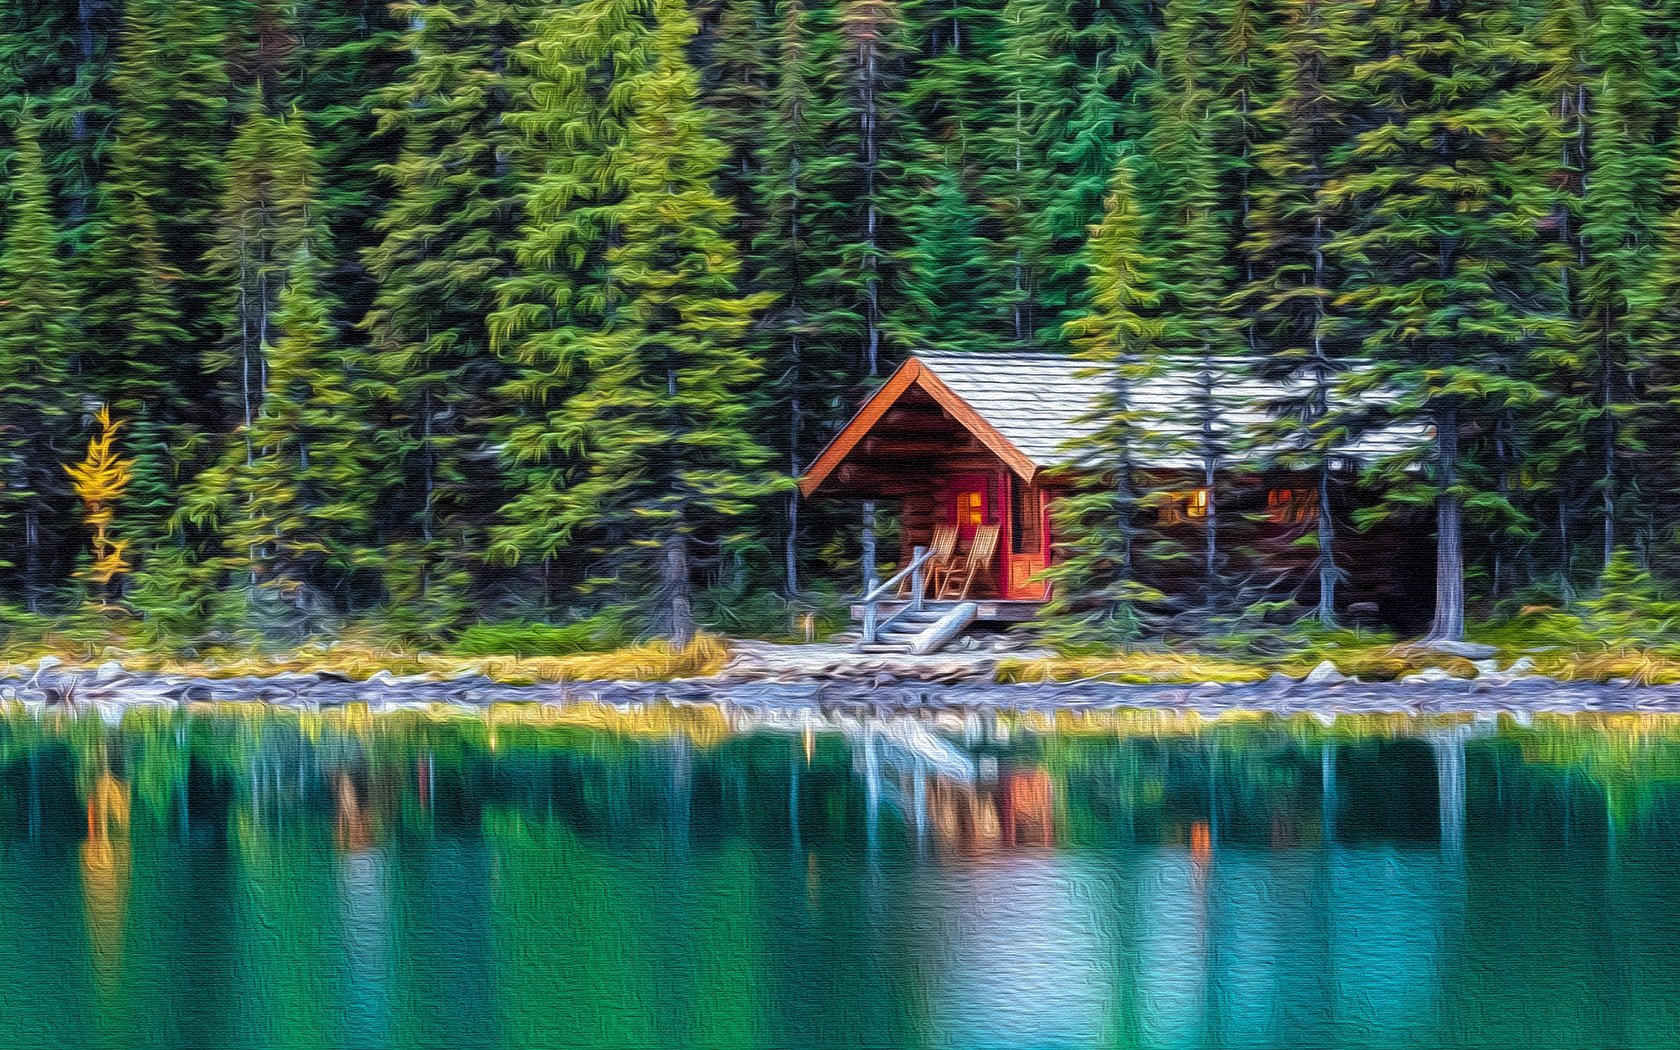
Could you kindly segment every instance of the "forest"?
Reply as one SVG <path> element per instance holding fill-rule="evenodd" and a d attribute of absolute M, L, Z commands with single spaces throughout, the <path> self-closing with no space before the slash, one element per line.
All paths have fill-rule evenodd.
<path fill-rule="evenodd" d="M 1069 645 L 1339 618 L 1338 534 L 1396 513 L 1424 514 L 1440 559 L 1431 638 L 1457 639 L 1476 621 L 1600 600 L 1611 584 L 1654 594 L 1680 574 L 1680 414 L 1680 5 L 1654 0 L 269 0 L 8 0 L 0 9 L 0 613 L 6 631 L 97 611 L 158 646 L 214 638 L 291 639 L 366 621 L 407 639 L 449 638 L 479 622 L 617 618 L 683 643 L 698 630 L 774 634 L 799 610 L 833 608 L 860 580 L 857 508 L 800 504 L 791 482 L 872 387 L 914 350 L 1078 354 L 1113 382 L 1092 452 L 1108 473 L 1065 509 L 1052 624 Z M 1292 468 L 1377 494 L 1353 521 L 1327 513 L 1299 541 L 1316 568 L 1289 589 L 1233 578 L 1215 498 L 1189 593 L 1168 597 L 1146 583 L 1149 563 L 1187 557 L 1150 528 L 1151 481 L 1134 468 L 1154 431 L 1126 392 L 1166 359 L 1235 362 L 1289 386 L 1269 440 L 1288 437 Z M 1332 470 L 1333 450 L 1352 435 L 1401 422 L 1427 426 L 1429 446 L 1348 481 Z M 1183 406 L 1209 477 L 1254 438 L 1222 426 L 1207 401 Z"/>

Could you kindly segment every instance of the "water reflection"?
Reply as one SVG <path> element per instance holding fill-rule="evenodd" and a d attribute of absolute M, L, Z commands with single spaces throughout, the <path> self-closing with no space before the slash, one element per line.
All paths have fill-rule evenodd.
<path fill-rule="evenodd" d="M 1421 721 L 1235 719 L 1211 723 L 1162 715 L 771 723 L 708 709 L 498 710 L 479 716 L 220 709 L 134 712 L 120 725 L 10 710 L 0 715 L 0 1024 L 9 1045 L 214 1046 L 1152 1046 L 1671 1045 L 1680 1040 L 1680 864 L 1680 719 L 1635 716 Z"/>

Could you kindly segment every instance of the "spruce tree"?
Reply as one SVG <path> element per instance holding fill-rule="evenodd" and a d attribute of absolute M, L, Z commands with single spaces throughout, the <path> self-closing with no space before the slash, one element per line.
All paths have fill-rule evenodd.
<path fill-rule="evenodd" d="M 1570 324 L 1556 341 L 1537 354 L 1537 368 L 1556 402 L 1538 429 L 1552 473 L 1594 478 L 1581 494 L 1595 496 L 1599 542 L 1598 573 L 1607 567 L 1619 544 L 1617 522 L 1644 518 L 1630 466 L 1640 458 L 1630 420 L 1638 394 L 1635 377 L 1638 338 L 1633 304 L 1648 266 L 1663 172 L 1660 79 L 1650 37 L 1650 16 L 1644 6 L 1619 0 L 1588 5 L 1574 0 L 1554 0 L 1540 31 L 1547 61 L 1534 82 L 1557 122 L 1568 192 L 1557 205 L 1559 244 L 1565 263 L 1561 291 Z"/>
<path fill-rule="evenodd" d="M 1102 217 L 1105 197 L 1116 159 L 1122 110 L 1114 97 L 1115 63 L 1097 59 L 1091 66 L 1077 104 L 1059 138 L 1047 147 L 1049 166 L 1049 199 L 1038 220 L 1037 239 L 1043 246 L 1042 276 L 1037 297 L 1048 328 L 1045 339 L 1060 342 L 1067 322 L 1079 316 L 1087 305 L 1090 285 L 1083 246 L 1087 230 Z"/>
<path fill-rule="evenodd" d="M 1530 251 L 1538 226 L 1549 212 L 1550 123 L 1545 108 L 1523 87 L 1533 59 L 1508 9 L 1485 0 L 1427 3 L 1422 0 L 1380 0 L 1373 8 L 1363 52 L 1350 75 L 1375 123 L 1359 132 L 1326 190 L 1327 200 L 1360 220 L 1332 238 L 1327 250 L 1348 276 L 1338 301 L 1362 327 L 1370 367 L 1364 389 L 1393 392 L 1383 415 L 1433 427 L 1434 439 L 1426 476 L 1394 470 L 1385 496 L 1390 504 L 1433 507 L 1437 526 L 1436 606 L 1428 634 L 1431 640 L 1458 641 L 1465 629 L 1465 514 L 1483 521 L 1511 514 L 1511 507 L 1488 485 L 1483 441 L 1501 411 L 1538 400 L 1538 392 L 1520 370 L 1524 339 L 1547 328 L 1553 319 L 1529 294 L 1538 274 Z"/>
<path fill-rule="evenodd" d="M 987 349 L 1003 338 L 1007 295 L 1004 269 L 997 266 L 992 240 L 987 235 L 987 217 L 966 192 L 959 172 L 934 158 L 928 158 L 911 170 L 899 173 L 895 181 L 896 213 L 904 243 L 894 261 L 900 277 L 887 326 L 893 343 L 906 348 L 966 351 Z"/>
<path fill-rule="evenodd" d="M 225 315 L 232 319 L 219 354 L 210 357 L 209 366 L 225 374 L 237 395 L 232 413 L 245 433 L 248 454 L 253 424 L 268 382 L 265 351 L 274 341 L 274 321 L 290 264 L 302 247 L 309 247 L 311 258 L 318 258 L 323 240 L 314 210 L 317 173 L 304 119 L 295 111 L 285 118 L 268 115 L 259 99 L 251 99 L 251 110 L 227 152 L 229 177 L 218 219 L 217 243 L 208 256 L 208 270 L 219 278 L 223 290 Z"/>
<path fill-rule="evenodd" d="M 1046 575 L 1052 584 L 1052 602 L 1044 609 L 1051 635 L 1065 648 L 1127 646 L 1144 634 L 1164 597 L 1143 584 L 1139 570 L 1149 533 L 1142 512 L 1153 503 L 1141 482 L 1158 443 L 1162 422 L 1147 411 L 1137 396 L 1141 384 L 1158 374 L 1159 359 L 1150 351 L 1161 327 L 1153 318 L 1162 301 L 1158 281 L 1164 264 L 1147 252 L 1148 214 L 1139 203 L 1128 157 L 1117 162 L 1102 223 L 1094 228 L 1085 251 L 1091 289 L 1089 312 L 1068 324 L 1067 337 L 1106 383 L 1091 420 L 1093 434 L 1074 451 L 1085 461 L 1096 483 L 1058 501 L 1056 532 L 1064 538 Z"/>
<path fill-rule="evenodd" d="M 854 280 L 842 278 L 846 250 L 858 227 L 848 206 L 854 191 L 852 158 L 833 145 L 837 130 L 848 126 L 847 90 L 836 88 L 832 75 L 840 42 L 831 18 L 800 0 L 786 0 L 779 12 L 774 81 L 758 154 L 759 169 L 751 194 L 763 211 L 744 266 L 752 287 L 776 296 L 758 324 L 755 348 L 765 365 L 765 380 L 759 391 L 758 435 L 764 445 L 784 451 L 787 474 L 799 475 L 852 409 L 851 393 L 861 375 L 856 348 L 861 319 Z M 823 522 L 823 507 L 804 508 L 798 494 L 790 491 L 784 504 L 781 541 L 784 584 L 789 597 L 798 591 L 807 508 Z"/>
<path fill-rule="evenodd" d="M 502 468 L 495 450 L 502 408 L 496 389 L 508 377 L 504 363 L 491 352 L 487 318 L 495 307 L 498 283 L 510 276 L 521 201 L 520 174 L 508 160 L 519 147 L 519 134 L 507 119 L 521 85 L 510 54 L 529 26 L 528 11 L 520 3 L 452 2 L 398 5 L 394 10 L 410 23 L 404 42 L 410 58 L 398 81 L 380 97 L 380 129 L 402 145 L 394 161 L 380 168 L 386 205 L 374 228 L 381 239 L 364 253 L 362 265 L 378 287 L 365 319 L 377 391 L 382 526 L 407 555 L 390 580 L 416 606 L 445 617 L 466 597 L 468 573 L 480 560 L 495 510 L 505 498 Z"/>
<path fill-rule="evenodd" d="M 329 306 L 319 287 L 318 263 L 307 240 L 295 246 L 263 352 L 264 384 L 243 441 L 230 442 L 219 462 L 196 477 L 179 512 L 182 521 L 212 532 L 224 552 L 220 561 L 243 600 L 239 613 L 247 626 L 310 625 L 321 614 L 352 603 L 357 572 L 372 565 L 366 542 L 372 502 L 366 484 L 371 465 L 355 377 L 330 320 Z"/>
<path fill-rule="evenodd" d="M 1258 436 L 1268 445 L 1285 449 L 1279 465 L 1313 474 L 1317 483 L 1317 521 L 1311 539 L 1316 549 L 1317 619 L 1327 627 L 1336 622 L 1336 588 L 1342 572 L 1337 559 L 1333 461 L 1347 429 L 1337 409 L 1338 390 L 1355 363 L 1353 347 L 1332 306 L 1343 275 L 1333 268 L 1325 248 L 1344 220 L 1324 191 L 1346 144 L 1350 116 L 1340 95 L 1346 73 L 1345 52 L 1354 35 L 1353 8 L 1320 0 L 1290 0 L 1282 9 L 1282 30 L 1273 43 L 1282 90 L 1253 114 L 1258 136 L 1249 186 L 1252 201 L 1243 248 L 1246 280 L 1240 292 L 1259 354 L 1256 374 L 1275 383 L 1282 394 L 1267 406 L 1277 419 Z"/>
<path fill-rule="evenodd" d="M 132 0 L 127 4 L 112 86 L 118 105 L 117 136 L 133 158 L 134 172 L 126 178 L 148 196 L 167 265 L 182 276 L 176 292 L 183 322 L 196 343 L 207 347 L 221 340 L 227 299 L 220 277 L 202 262 L 217 240 L 225 174 L 224 155 L 232 122 L 232 78 L 229 66 L 232 25 L 239 13 L 211 0 Z"/>
<path fill-rule="evenodd" d="M 682 646 L 697 630 L 692 584 L 704 548 L 721 553 L 734 544 L 743 516 L 777 488 L 764 468 L 769 455 L 748 433 L 746 388 L 759 376 L 759 364 L 741 349 L 760 300 L 738 298 L 733 284 L 741 264 L 728 235 L 734 216 L 714 185 L 725 151 L 703 126 L 696 76 L 683 55 L 696 26 L 677 0 L 593 0 L 557 14 L 543 30 L 545 68 L 553 83 L 587 86 L 590 74 L 610 76 L 610 95 L 624 105 L 616 175 L 623 180 L 612 214 L 611 239 L 598 256 L 576 253 L 557 261 L 588 265 L 613 297 L 599 322 L 576 345 L 582 385 L 566 402 L 556 439 L 578 462 L 575 474 L 556 496 L 551 526 L 558 544 L 599 544 L 606 538 L 597 584 L 617 586 L 646 608 L 659 631 Z M 572 171 L 593 161 L 593 143 L 553 139 L 548 171 Z M 640 62 L 615 62 L 607 73 L 594 46 L 615 43 Z"/>
<path fill-rule="evenodd" d="M 0 529 L 7 564 L 16 571 L 16 590 L 33 612 L 57 581 L 48 574 L 72 511 L 60 453 L 77 408 L 67 366 L 81 342 L 73 282 L 60 253 L 58 232 L 51 214 L 51 194 L 35 123 L 26 115 L 15 128 L 16 147 L 6 174 L 3 237 L 0 241 L 0 374 L 7 378 L 0 386 L 0 474 Z"/>
<path fill-rule="evenodd" d="M 1155 119 L 1148 141 L 1156 219 L 1151 252 L 1163 260 L 1161 323 L 1157 351 L 1186 377 L 1184 413 L 1189 432 L 1181 440 L 1182 458 L 1195 463 L 1195 483 L 1206 491 L 1206 512 L 1201 518 L 1202 618 L 1207 622 L 1228 598 L 1219 538 L 1221 525 L 1218 484 L 1241 438 L 1230 428 L 1224 387 L 1241 380 L 1246 362 L 1233 360 L 1234 324 L 1226 304 L 1234 283 L 1226 230 L 1233 217 L 1222 209 L 1221 173 L 1213 146 L 1219 115 L 1200 68 L 1196 39 L 1201 28 L 1198 9 L 1186 0 L 1168 7 L 1158 76 L 1151 89 Z"/>

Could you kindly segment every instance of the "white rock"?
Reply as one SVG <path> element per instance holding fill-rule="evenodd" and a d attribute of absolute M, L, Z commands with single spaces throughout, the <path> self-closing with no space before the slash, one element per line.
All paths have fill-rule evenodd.
<path fill-rule="evenodd" d="M 109 660 L 100 664 L 95 670 L 92 677 L 94 682 L 106 682 L 125 674 L 125 669 L 119 661 Z"/>
<path fill-rule="evenodd" d="M 1497 659 L 1474 660 L 1474 665 L 1479 675 L 1484 675 L 1497 674 L 1500 670 Z"/>
<path fill-rule="evenodd" d="M 1499 651 L 1495 646 L 1472 642 L 1439 640 L 1417 644 L 1417 648 L 1431 652 L 1459 656 L 1474 660 L 1488 659 L 1497 656 Z"/>
<path fill-rule="evenodd" d="M 1404 677 L 1400 680 L 1402 684 L 1427 684 L 1454 680 L 1454 676 L 1444 669 L 1439 667 L 1427 667 L 1416 673 Z"/>
<path fill-rule="evenodd" d="M 1346 682 L 1348 678 L 1330 660 L 1324 660 L 1314 667 L 1303 680 L 1304 684 L 1315 685 L 1328 685 Z"/>
<path fill-rule="evenodd" d="M 1522 656 L 1513 662 L 1510 667 L 1505 670 L 1505 674 L 1513 676 L 1532 674 L 1536 666 L 1533 660 L 1527 656 Z"/>

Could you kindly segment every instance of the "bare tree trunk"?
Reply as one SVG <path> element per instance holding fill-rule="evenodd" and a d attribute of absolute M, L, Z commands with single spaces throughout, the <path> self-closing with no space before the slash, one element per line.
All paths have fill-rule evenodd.
<path fill-rule="evenodd" d="M 1318 572 L 1319 594 L 1316 617 L 1323 627 L 1334 627 L 1337 621 L 1335 609 L 1338 572 L 1335 557 L 1334 527 L 1330 494 L 1331 473 L 1327 456 L 1320 461 L 1318 476 L 1318 518 L 1316 529 L 1318 552 Z"/>
<path fill-rule="evenodd" d="M 1601 390 L 1603 421 L 1603 475 L 1601 488 L 1602 550 L 1601 572 L 1607 570 L 1613 557 L 1616 541 L 1615 500 L 1616 476 L 1616 444 L 1618 436 L 1615 418 L 1613 370 L 1615 366 L 1613 349 L 1609 346 L 1609 315 L 1604 320 L 1605 327 L 1601 357 Z"/>
<path fill-rule="evenodd" d="M 876 510 L 876 502 L 871 499 L 863 501 L 862 510 L 862 555 L 865 593 L 873 589 L 877 581 L 876 568 L 878 561 L 875 526 Z"/>
<path fill-rule="evenodd" d="M 31 497 L 31 503 L 24 516 L 25 538 L 25 589 L 26 607 L 31 614 L 39 611 L 39 510 L 36 504 L 38 497 Z"/>
<path fill-rule="evenodd" d="M 1570 542 L 1567 503 L 1564 493 L 1560 491 L 1557 498 L 1559 596 L 1565 606 L 1572 604 L 1574 596 L 1571 578 Z"/>
<path fill-rule="evenodd" d="M 1215 382 L 1210 348 L 1204 347 L 1201 380 L 1201 395 L 1202 399 L 1200 424 L 1203 479 L 1207 494 L 1204 528 L 1204 563 L 1206 607 L 1210 613 L 1216 608 L 1221 588 L 1218 576 L 1218 500 L 1216 485 L 1219 462 L 1215 430 L 1217 408 L 1214 397 Z"/>
<path fill-rule="evenodd" d="M 661 583 L 667 606 L 667 632 L 673 647 L 685 647 L 693 640 L 696 630 L 692 607 L 692 592 L 687 535 L 680 529 L 673 529 L 664 541 L 664 555 L 661 572 Z"/>
<path fill-rule="evenodd" d="M 1458 496 L 1454 492 L 1459 454 L 1458 411 L 1455 405 L 1439 409 L 1436 414 L 1437 442 L 1440 476 L 1440 492 L 1437 499 L 1437 563 L 1435 613 L 1425 640 L 1436 641 L 1462 641 L 1465 621 L 1464 568 L 1462 528 L 1462 508 Z"/>

